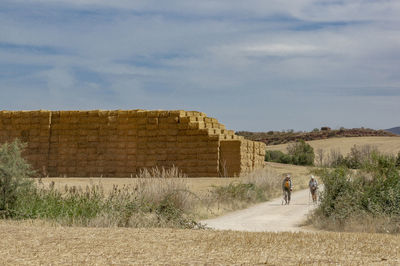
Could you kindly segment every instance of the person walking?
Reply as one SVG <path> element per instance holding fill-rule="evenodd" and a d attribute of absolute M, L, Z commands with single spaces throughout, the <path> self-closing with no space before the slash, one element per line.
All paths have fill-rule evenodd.
<path fill-rule="evenodd" d="M 317 197 L 318 183 L 314 176 L 312 174 L 310 177 L 309 186 L 310 192 L 312 196 L 313 203 L 316 203 L 317 201 Z"/>
<path fill-rule="evenodd" d="M 288 173 L 284 179 L 283 178 L 282 187 L 284 197 L 285 205 L 286 205 L 290 204 L 291 196 L 292 186 L 292 182 L 291 177 Z"/>

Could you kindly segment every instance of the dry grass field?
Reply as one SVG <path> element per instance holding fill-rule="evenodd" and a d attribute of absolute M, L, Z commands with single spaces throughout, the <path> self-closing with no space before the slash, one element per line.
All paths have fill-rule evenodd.
<path fill-rule="evenodd" d="M 134 185 L 137 180 L 136 178 L 80 178 L 77 177 L 73 178 L 42 178 L 41 181 L 46 187 L 53 181 L 56 189 L 64 189 L 65 186 L 74 186 L 84 188 L 88 185 L 90 186 L 100 184 L 104 189 L 106 193 L 112 190 L 114 185 L 121 187 L 125 185 Z M 236 182 L 240 179 L 236 178 L 185 178 L 185 183 L 187 183 L 190 190 L 195 193 L 200 193 L 207 192 L 213 186 L 222 186 L 227 185 L 232 182 Z"/>
<path fill-rule="evenodd" d="M 258 233 L 202 230 L 154 229 L 109 228 L 86 228 L 53 226 L 37 222 L 13 222 L 2 220 L 0 224 L 0 265 L 58 265 L 62 264 L 75 265 L 92 265 L 165 264 L 169 265 L 180 264 L 201 264 L 246 265 L 251 264 L 284 265 L 302 265 L 306 264 L 323 265 L 330 264 L 353 265 L 400 265 L 400 236 L 377 234 L 335 233 L 318 232 L 314 233 Z"/>
<path fill-rule="evenodd" d="M 396 155 L 400 150 L 400 137 L 351 137 L 349 138 L 332 138 L 328 139 L 311 141 L 307 141 L 314 149 L 314 153 L 319 149 L 323 149 L 325 153 L 329 153 L 331 149 L 339 150 L 344 156 L 349 153 L 351 148 L 355 145 L 360 146 L 366 145 L 370 145 L 376 147 L 380 151 L 384 153 Z M 267 146 L 267 150 L 279 150 L 287 153 L 287 148 L 288 144 L 282 144 L 280 145 Z"/>
<path fill-rule="evenodd" d="M 82 178 L 76 177 L 72 178 L 47 178 L 42 178 L 41 181 L 45 186 L 49 186 L 52 181 L 56 189 L 63 190 L 66 185 L 70 187 L 73 186 L 80 187 L 83 189 L 88 185 L 90 186 L 99 184 L 104 188 L 105 192 L 111 191 L 116 184 L 119 188 L 125 185 L 134 185 L 137 180 L 136 178 Z M 268 162 L 269 163 L 265 163 L 265 168 L 276 178 L 282 178 L 286 174 L 292 174 L 294 185 L 295 190 L 306 188 L 309 180 L 309 172 L 310 168 L 308 167 Z M 184 182 L 186 183 L 191 191 L 197 194 L 207 193 L 214 186 L 225 186 L 231 183 L 239 182 L 242 178 L 227 178 L 185 178 Z"/>

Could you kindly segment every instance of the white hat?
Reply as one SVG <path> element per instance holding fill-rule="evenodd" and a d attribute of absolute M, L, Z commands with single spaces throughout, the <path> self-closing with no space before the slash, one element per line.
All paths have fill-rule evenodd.
<path fill-rule="evenodd" d="M 313 175 L 309 176 L 312 178 L 310 179 L 314 179 L 314 176 Z"/>

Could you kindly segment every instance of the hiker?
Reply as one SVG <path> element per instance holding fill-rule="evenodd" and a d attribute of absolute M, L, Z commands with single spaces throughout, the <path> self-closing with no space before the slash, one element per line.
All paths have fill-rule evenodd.
<path fill-rule="evenodd" d="M 292 183 L 291 177 L 288 173 L 285 178 L 283 180 L 282 185 L 282 189 L 283 191 L 285 204 L 287 205 L 289 204 L 291 199 Z"/>
<path fill-rule="evenodd" d="M 314 176 L 312 174 L 310 177 L 309 186 L 312 197 L 313 202 L 316 203 L 317 201 L 317 195 L 318 183 Z"/>

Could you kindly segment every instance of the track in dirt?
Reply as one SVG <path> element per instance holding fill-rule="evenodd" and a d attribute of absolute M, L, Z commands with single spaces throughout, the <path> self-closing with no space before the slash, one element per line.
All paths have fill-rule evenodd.
<path fill-rule="evenodd" d="M 204 224 L 208 227 L 219 230 L 231 230 L 240 231 L 261 232 L 265 231 L 272 232 L 289 232 L 310 231 L 299 226 L 307 217 L 307 215 L 317 206 L 312 203 L 310 193 L 308 189 L 292 193 L 292 197 L 290 205 L 282 205 L 282 198 L 278 198 L 264 203 L 258 204 L 247 209 L 236 211 L 220 217 L 201 221 Z"/>

